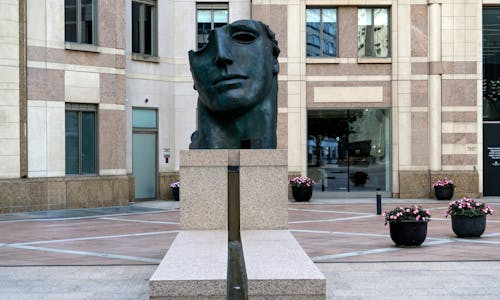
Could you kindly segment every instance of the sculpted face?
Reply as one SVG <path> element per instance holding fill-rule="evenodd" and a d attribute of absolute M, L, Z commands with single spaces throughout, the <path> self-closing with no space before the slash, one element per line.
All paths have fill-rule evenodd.
<path fill-rule="evenodd" d="M 262 101 L 269 91 L 272 85 L 273 76 L 277 76 L 279 67 L 277 59 L 273 54 L 273 44 L 268 35 L 265 26 L 260 22 L 252 20 L 241 20 L 213 30 L 210 34 L 208 44 L 198 51 L 189 51 L 189 57 L 195 88 L 200 93 L 200 101 L 211 111 L 217 114 L 241 115 Z"/>

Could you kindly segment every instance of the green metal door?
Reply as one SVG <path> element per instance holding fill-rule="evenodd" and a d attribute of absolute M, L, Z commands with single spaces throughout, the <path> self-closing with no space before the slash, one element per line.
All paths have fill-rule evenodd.
<path fill-rule="evenodd" d="M 135 179 L 135 199 L 151 199 L 156 198 L 157 194 L 157 119 L 157 111 L 153 109 L 141 108 L 134 108 L 132 112 L 133 138 L 132 144 L 133 148 L 132 158 L 133 172 Z"/>
<path fill-rule="evenodd" d="M 137 199 L 156 198 L 156 183 L 157 179 L 156 172 L 156 134 L 152 133 L 133 133 L 133 171 L 135 179 L 135 195 Z"/>

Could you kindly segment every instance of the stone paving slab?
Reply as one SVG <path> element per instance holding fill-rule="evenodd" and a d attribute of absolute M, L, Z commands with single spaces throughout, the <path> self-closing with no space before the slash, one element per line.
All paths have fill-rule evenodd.
<path fill-rule="evenodd" d="M 447 203 L 442 201 L 423 201 L 424 206 L 433 212 L 433 220 L 429 223 L 427 239 L 420 248 L 403 248 L 395 247 L 389 236 L 389 227 L 384 225 L 383 217 L 375 214 L 375 207 L 370 203 L 349 204 L 347 200 L 339 203 L 334 201 L 327 203 L 323 200 L 320 202 L 300 203 L 289 203 L 289 228 L 299 243 L 314 262 L 376 262 L 399 261 L 425 261 L 500 260 L 500 202 L 489 203 L 498 213 L 487 217 L 487 228 L 485 234 L 479 239 L 457 239 L 452 232 L 450 219 L 443 216 Z M 116 214 L 112 215 L 107 214 L 74 218 L 69 211 L 70 219 L 58 218 L 10 220 L 0 221 L 0 266 L 17 265 L 58 265 L 125 264 L 157 264 L 165 254 L 179 230 L 179 218 L 178 203 L 170 201 L 168 209 L 153 208 L 157 211 L 132 212 L 123 214 L 121 210 L 115 210 Z M 383 210 L 388 210 L 397 205 L 409 204 L 409 202 L 396 203 L 392 201 L 383 204 Z"/>
<path fill-rule="evenodd" d="M 485 199 L 496 211 L 495 215 L 487 217 L 487 230 L 480 239 L 458 239 L 452 233 L 450 220 L 441 216 L 448 202 L 416 199 L 384 199 L 383 210 L 387 210 L 397 205 L 420 203 L 433 210 L 433 219 L 429 224 L 428 236 L 423 246 L 411 248 L 396 248 L 390 239 L 388 226 L 384 226 L 382 216 L 375 215 L 374 201 L 370 199 L 314 200 L 309 203 L 289 203 L 289 226 L 293 235 L 327 278 L 327 299 L 447 299 L 498 299 L 500 287 L 500 200 L 495 199 Z M 0 299 L 27 299 L 149 299 L 148 282 L 156 267 L 177 234 L 179 220 L 178 203 L 169 202 L 167 208 L 162 201 L 156 201 L 153 208 L 160 210 L 135 213 L 92 215 L 72 219 L 54 218 L 3 219 L 0 224 Z M 457 283 L 471 284 L 474 288 L 457 288 Z M 148 207 L 149 203 L 138 203 L 134 205 Z"/>

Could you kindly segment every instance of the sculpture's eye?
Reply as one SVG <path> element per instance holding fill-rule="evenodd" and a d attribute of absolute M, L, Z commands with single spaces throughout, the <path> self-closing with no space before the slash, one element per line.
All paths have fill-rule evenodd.
<path fill-rule="evenodd" d="M 247 44 L 252 42 L 255 41 L 256 37 L 253 33 L 245 31 L 240 31 L 233 33 L 232 38 L 232 39 L 239 43 Z"/>

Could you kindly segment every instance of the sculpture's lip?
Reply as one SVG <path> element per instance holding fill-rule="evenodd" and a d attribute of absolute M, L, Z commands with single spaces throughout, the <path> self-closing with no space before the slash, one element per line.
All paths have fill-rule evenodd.
<path fill-rule="evenodd" d="M 228 84 L 242 80 L 244 80 L 248 78 L 248 76 L 241 75 L 239 74 L 227 74 L 229 75 L 224 75 L 220 77 L 219 77 L 215 80 L 214 80 L 212 84 L 215 86 L 220 85 Z"/>

